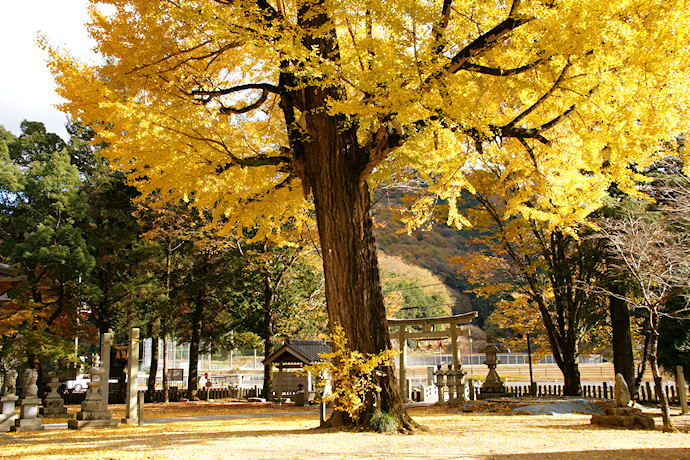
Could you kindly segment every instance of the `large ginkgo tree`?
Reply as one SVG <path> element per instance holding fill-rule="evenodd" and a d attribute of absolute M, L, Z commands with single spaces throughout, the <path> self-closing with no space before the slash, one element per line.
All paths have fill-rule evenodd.
<path fill-rule="evenodd" d="M 515 186 L 508 210 L 564 228 L 593 211 L 612 182 L 630 190 L 638 170 L 651 161 L 661 142 L 686 129 L 689 6 L 683 1 L 472 0 L 92 0 L 90 31 L 104 62 L 93 65 L 80 62 L 64 51 L 49 47 L 53 70 L 68 112 L 97 131 L 96 141 L 109 144 L 103 153 L 144 192 L 189 199 L 198 208 L 213 209 L 216 222 L 233 229 L 260 228 L 257 238 L 279 234 L 283 224 L 298 225 L 313 208 L 321 241 L 330 326 L 342 325 L 351 348 L 372 354 L 390 347 L 370 214 L 370 189 L 373 183 L 394 181 L 413 170 L 427 185 L 411 212 L 411 225 L 425 221 L 438 197 L 449 203 L 449 222 L 464 224 L 454 199 L 467 184 L 463 169 L 481 157 L 505 164 L 504 179 Z M 400 421 L 400 428 L 415 428 L 404 409 L 391 368 L 379 372 L 380 397 L 369 396 L 364 421 L 375 411 L 375 401 Z M 352 423 L 345 414 L 336 411 L 331 423 Z"/>

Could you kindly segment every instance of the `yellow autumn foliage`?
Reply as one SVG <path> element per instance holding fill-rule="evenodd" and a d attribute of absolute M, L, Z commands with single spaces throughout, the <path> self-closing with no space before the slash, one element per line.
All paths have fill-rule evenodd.
<path fill-rule="evenodd" d="M 320 376 L 324 378 L 316 385 L 323 388 L 326 383 L 330 383 L 332 391 L 322 397 L 325 402 L 334 402 L 334 409 L 347 414 L 357 422 L 361 412 L 366 406 L 366 400 L 381 389 L 376 382 L 376 376 L 379 367 L 388 363 L 393 359 L 397 352 L 391 348 L 376 354 L 364 354 L 356 350 L 352 350 L 347 347 L 347 339 L 341 326 L 337 325 L 332 333 L 332 352 L 319 355 L 323 360 L 303 367 L 304 371 L 310 372 L 313 376 Z"/>
<path fill-rule="evenodd" d="M 459 0 L 267 0 L 231 2 L 204 0 L 157 1 L 143 0 L 91 0 L 89 30 L 104 61 L 95 64 L 76 61 L 67 51 L 46 45 L 60 94 L 68 100 L 60 108 L 96 130 L 96 141 L 109 144 L 103 152 L 114 167 L 125 171 L 143 193 L 190 199 L 199 208 L 213 209 L 216 224 L 260 228 L 262 235 L 276 233 L 285 221 L 307 219 L 299 171 L 295 170 L 291 147 L 301 137 L 308 139 L 307 114 L 294 107 L 295 122 L 285 122 L 283 106 L 287 92 L 310 86 L 337 88 L 343 96 L 320 109 L 344 118 L 357 132 L 361 146 L 377 138 L 383 129 L 403 128 L 402 145 L 371 161 L 372 182 L 391 183 L 403 177 L 405 167 L 413 167 L 429 187 L 408 216 L 412 227 L 426 223 L 438 196 L 449 203 L 449 222 L 459 227 L 469 223 L 455 204 L 463 188 L 471 188 L 466 172 L 487 160 L 504 165 L 504 184 L 519 191 L 510 202 L 508 212 L 566 229 L 597 208 L 612 182 L 631 193 L 639 170 L 654 160 L 663 142 L 689 129 L 687 65 L 690 55 L 690 6 L 687 0 L 627 0 L 602 2 L 522 0 L 504 2 Z M 338 53 L 324 60 L 316 42 L 323 37 L 333 38 Z"/>

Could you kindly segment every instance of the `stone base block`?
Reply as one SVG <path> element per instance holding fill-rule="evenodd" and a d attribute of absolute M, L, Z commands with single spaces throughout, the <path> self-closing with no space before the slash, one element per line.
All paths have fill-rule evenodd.
<path fill-rule="evenodd" d="M 622 427 L 630 429 L 644 429 L 655 430 L 655 423 L 652 417 L 642 414 L 642 410 L 629 407 L 607 407 L 604 414 L 596 414 L 591 417 L 591 424 L 614 427 Z"/>
<path fill-rule="evenodd" d="M 14 425 L 16 420 L 17 420 L 18 416 L 16 413 L 12 412 L 13 413 L 0 414 L 0 426 L 10 426 Z"/>
<path fill-rule="evenodd" d="M 138 418 L 123 418 L 121 421 L 121 423 L 128 425 L 138 425 Z"/>
<path fill-rule="evenodd" d="M 39 410 L 39 414 L 44 418 L 57 418 L 66 419 L 64 418 L 70 419 L 74 417 L 74 414 L 68 413 L 66 408 L 62 411 L 50 411 L 46 412 L 43 408 Z"/>
<path fill-rule="evenodd" d="M 119 420 L 112 419 L 108 420 L 68 420 L 68 428 L 71 429 L 81 430 L 81 429 L 104 428 L 114 428 L 119 424 Z"/>
<path fill-rule="evenodd" d="M 110 412 L 103 411 L 85 412 L 83 411 L 76 414 L 76 419 L 81 421 L 98 420 L 109 420 L 112 418 Z"/>
<path fill-rule="evenodd" d="M 479 399 L 490 399 L 497 398 L 506 397 L 510 396 L 506 393 L 500 392 L 490 392 L 480 391 Z"/>
<path fill-rule="evenodd" d="M 24 432 L 39 431 L 44 430 L 44 426 L 41 423 L 41 419 L 20 419 L 15 420 L 15 425 L 10 427 L 10 431 L 15 432 Z"/>

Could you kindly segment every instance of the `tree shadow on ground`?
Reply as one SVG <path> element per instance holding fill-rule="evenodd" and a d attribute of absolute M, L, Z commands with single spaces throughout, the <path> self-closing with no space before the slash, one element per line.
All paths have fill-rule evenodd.
<path fill-rule="evenodd" d="M 675 460 L 690 459 L 690 448 L 686 449 L 676 448 L 656 448 L 654 449 L 632 449 L 610 450 L 598 450 L 570 452 L 534 453 L 502 455 L 492 455 L 488 458 L 499 460 L 571 460 L 599 460 L 603 458 L 607 460 L 628 460 L 671 459 Z"/>
<path fill-rule="evenodd" d="M 100 430 L 96 429 L 87 430 L 51 432 L 47 431 L 28 433 L 20 438 L 5 439 L 0 437 L 0 447 L 16 443 L 21 443 L 23 454 L 30 456 L 56 456 L 60 458 L 93 453 L 106 450 L 143 453 L 158 451 L 163 448 L 177 446 L 181 447 L 194 446 L 205 443 L 231 442 L 233 438 L 253 438 L 278 437 L 294 435 L 304 436 L 318 435 L 332 431 L 318 428 L 290 429 L 282 430 L 275 426 L 261 429 L 223 431 L 215 427 L 200 424 L 194 428 L 175 427 L 169 426 L 170 430 L 163 433 L 156 430 L 138 429 L 134 427 L 121 427 L 117 429 Z"/>

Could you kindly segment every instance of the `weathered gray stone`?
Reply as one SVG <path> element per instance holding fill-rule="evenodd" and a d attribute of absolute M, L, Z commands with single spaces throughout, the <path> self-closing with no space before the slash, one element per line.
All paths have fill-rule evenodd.
<path fill-rule="evenodd" d="M 486 358 L 485 363 L 489 369 L 489 372 L 480 390 L 480 398 L 483 399 L 493 398 L 507 396 L 504 384 L 501 379 L 496 370 L 496 366 L 501 362 L 497 358 L 497 354 L 500 350 L 493 343 L 493 334 L 487 334 L 487 345 L 479 351 L 486 354 Z"/>
<path fill-rule="evenodd" d="M 15 424 L 10 427 L 10 431 L 16 432 L 35 431 L 39 431 L 44 429 L 38 416 L 38 407 L 42 402 L 37 396 L 38 388 L 36 384 L 37 375 L 37 371 L 33 369 L 25 369 L 23 376 L 23 382 L 24 396 L 20 401 L 20 411 L 19 418 L 15 420 Z"/>
<path fill-rule="evenodd" d="M 617 373 L 615 377 L 614 395 L 617 408 L 618 407 L 625 407 L 629 405 L 631 399 L 631 395 L 627 383 L 621 373 Z"/>
<path fill-rule="evenodd" d="M 43 417 L 50 418 L 71 418 L 73 414 L 69 414 L 64 406 L 64 402 L 57 390 L 60 385 L 56 372 L 49 372 L 50 381 L 47 385 L 51 390 L 49 394 L 46 395 L 43 402 L 43 406 L 40 411 L 40 413 Z"/>
<path fill-rule="evenodd" d="M 16 381 L 18 375 L 16 371 L 11 369 L 5 372 L 4 379 L 4 383 L 0 394 L 3 398 L 8 397 L 15 397 L 16 402 Z"/>
<path fill-rule="evenodd" d="M 76 415 L 76 420 L 68 420 L 68 429 L 80 429 L 93 428 L 114 427 L 118 425 L 119 420 L 111 419 L 111 415 L 107 408 L 107 401 L 104 405 L 101 395 L 100 390 L 104 383 L 105 373 L 104 369 L 100 367 L 100 360 L 96 354 L 93 361 L 93 365 L 89 370 L 91 380 L 88 384 L 88 390 L 80 411 Z"/>
<path fill-rule="evenodd" d="M 605 407 L 605 414 L 596 414 L 592 416 L 591 423 L 597 425 L 617 427 L 622 427 L 630 429 L 655 429 L 655 423 L 652 417 L 643 414 L 640 409 L 629 407 Z"/>
<path fill-rule="evenodd" d="M 10 427 L 14 425 L 18 416 L 14 411 L 16 402 L 18 398 L 16 395 L 16 386 L 17 372 L 13 370 L 8 370 L 4 376 L 4 382 L 0 399 L 0 406 L 1 410 L 0 415 L 0 432 L 10 431 Z"/>

